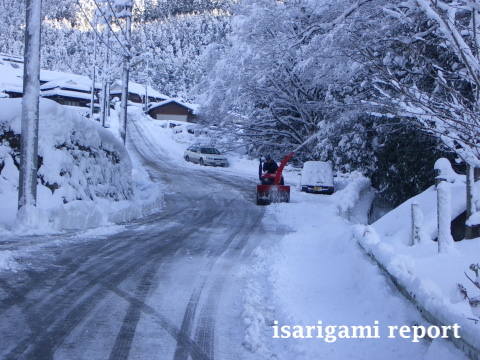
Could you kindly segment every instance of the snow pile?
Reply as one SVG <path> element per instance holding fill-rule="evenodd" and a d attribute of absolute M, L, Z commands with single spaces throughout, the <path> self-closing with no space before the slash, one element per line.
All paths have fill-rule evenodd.
<path fill-rule="evenodd" d="M 89 228 L 113 222 L 125 221 L 138 216 L 144 211 L 144 204 L 135 183 L 132 179 L 132 166 L 130 158 L 122 144 L 112 133 L 95 123 L 84 118 L 75 111 L 43 98 L 40 103 L 38 194 L 38 209 L 36 231 Z M 0 225 L 8 229 L 13 229 L 16 212 L 16 198 L 18 183 L 19 143 L 21 128 L 21 99 L 0 99 L 0 201 L 2 213 Z M 160 194 L 152 194 L 150 202 L 158 204 Z"/>
<path fill-rule="evenodd" d="M 348 217 L 350 213 L 358 202 L 363 192 L 371 190 L 371 184 L 370 180 L 359 172 L 351 173 L 347 180 L 341 179 L 346 183 L 340 191 L 335 192 L 332 196 L 336 204 L 337 210 L 339 214 Z"/>
<path fill-rule="evenodd" d="M 465 277 L 470 265 L 479 263 L 480 244 L 478 240 L 472 241 L 467 240 L 452 244 L 452 251 L 438 254 L 438 243 L 433 241 L 437 236 L 436 190 L 432 187 L 407 201 L 381 218 L 370 226 L 356 226 L 354 237 L 365 251 L 389 274 L 403 291 L 432 321 L 447 325 L 458 323 L 461 327 L 462 339 L 457 345 L 467 351 L 480 352 L 480 326 L 477 322 L 479 310 L 471 306 L 459 289 L 459 284 L 470 294 L 478 293 L 478 289 Z M 451 213 L 447 216 L 453 219 L 465 210 L 465 178 L 457 174 L 452 183 L 443 182 L 444 190 L 451 192 Z M 416 203 L 423 214 L 422 235 L 421 242 L 410 247 L 411 225 L 411 203 Z"/>
<path fill-rule="evenodd" d="M 418 203 L 421 211 L 424 215 L 423 231 L 433 240 L 437 237 L 437 228 L 436 207 L 437 195 L 434 185 L 423 192 L 409 199 L 381 218 L 376 221 L 373 225 L 383 241 L 390 243 L 395 243 L 408 245 L 411 230 L 410 226 L 411 208 L 412 203 Z M 466 208 L 466 203 L 465 184 L 463 176 L 457 176 L 457 180 L 453 183 L 444 184 L 449 188 L 452 195 L 451 200 L 451 217 L 453 219 L 460 215 Z"/>

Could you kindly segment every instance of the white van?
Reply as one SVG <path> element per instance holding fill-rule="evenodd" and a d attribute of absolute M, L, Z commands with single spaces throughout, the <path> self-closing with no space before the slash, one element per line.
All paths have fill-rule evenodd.
<path fill-rule="evenodd" d="M 304 163 L 301 175 L 301 191 L 309 193 L 327 194 L 331 194 L 334 192 L 333 173 L 332 166 L 330 162 L 313 161 L 308 161 Z"/>

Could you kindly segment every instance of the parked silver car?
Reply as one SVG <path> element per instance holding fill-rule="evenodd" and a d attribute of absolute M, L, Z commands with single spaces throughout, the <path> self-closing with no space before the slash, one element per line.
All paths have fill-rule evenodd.
<path fill-rule="evenodd" d="M 185 151 L 184 155 L 184 159 L 187 161 L 197 163 L 201 165 L 206 165 L 227 167 L 229 165 L 228 160 L 225 156 L 220 153 L 217 149 L 213 147 L 199 146 L 191 146 Z"/>

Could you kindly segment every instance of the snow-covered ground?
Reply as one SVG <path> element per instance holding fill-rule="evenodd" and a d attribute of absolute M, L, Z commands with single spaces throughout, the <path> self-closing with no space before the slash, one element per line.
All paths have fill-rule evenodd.
<path fill-rule="evenodd" d="M 352 237 L 355 230 L 354 224 L 344 218 L 346 214 L 355 214 L 357 208 L 369 209 L 361 202 L 369 202 L 368 181 L 355 176 L 346 187 L 332 196 L 306 194 L 293 190 L 291 204 L 276 204 L 269 207 L 264 221 L 266 228 L 273 233 L 286 228 L 290 232 L 284 236 L 274 236 L 257 249 L 250 268 L 246 270 L 248 279 L 245 289 L 245 303 L 244 318 L 246 330 L 245 345 L 253 354 L 282 359 L 363 359 L 465 359 L 464 355 L 446 340 L 423 341 L 413 344 L 410 339 L 387 339 L 388 325 L 398 326 L 420 324 L 428 326 L 413 305 L 406 301 L 369 258 L 361 252 Z M 340 339 L 330 344 L 321 339 L 272 339 L 273 331 L 271 327 L 275 319 L 281 325 L 316 325 L 319 320 L 325 325 L 371 325 L 378 320 L 383 336 L 379 339 Z M 362 218 L 356 215 L 356 221 Z"/>

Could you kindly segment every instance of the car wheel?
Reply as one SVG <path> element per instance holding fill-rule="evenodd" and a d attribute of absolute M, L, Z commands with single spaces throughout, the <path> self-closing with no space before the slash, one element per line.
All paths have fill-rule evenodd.
<path fill-rule="evenodd" d="M 190 159 L 188 155 L 186 157 L 185 155 L 185 160 L 188 162 L 190 162 Z"/>
<path fill-rule="evenodd" d="M 204 164 L 205 166 L 203 158 L 200 158 L 199 163 L 199 164 L 203 166 Z"/>

